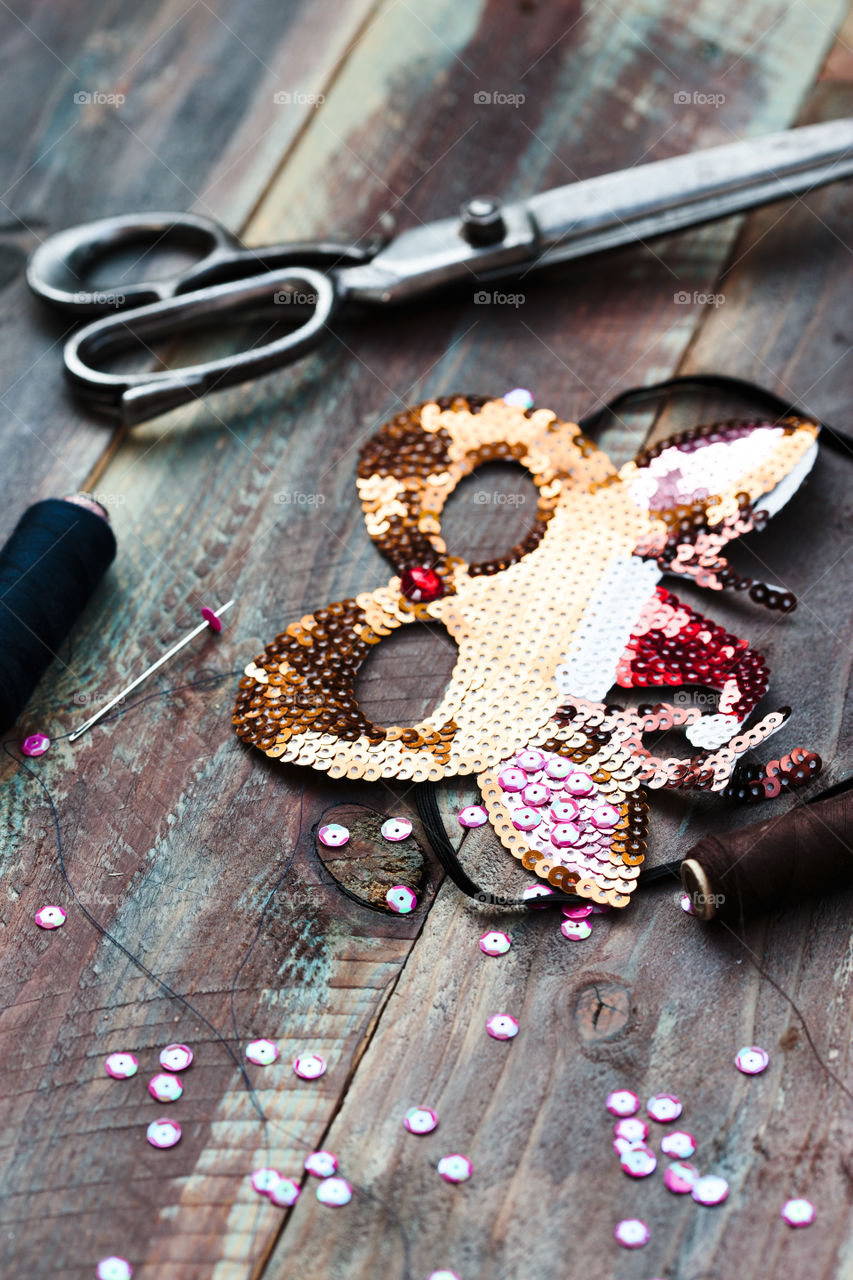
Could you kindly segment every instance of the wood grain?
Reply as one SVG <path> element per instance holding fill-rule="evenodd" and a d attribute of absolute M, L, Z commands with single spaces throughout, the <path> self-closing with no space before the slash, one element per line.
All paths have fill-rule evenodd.
<path fill-rule="evenodd" d="M 103 453 L 111 433 L 110 425 L 70 399 L 62 372 L 61 346 L 70 329 L 68 319 L 46 309 L 28 292 L 23 275 L 27 255 L 53 230 L 110 214 L 146 210 L 192 210 L 219 219 L 238 232 L 271 181 L 372 7 L 373 0 L 315 0 L 311 3 L 240 0 L 209 4 L 201 0 L 142 0 L 132 5 L 76 0 L 0 6 L 0 39 L 5 57 L 0 93 L 0 323 L 7 338 L 0 350 L 0 398 L 7 426 L 0 438 L 0 535 L 5 539 L 26 502 L 79 488 Z M 291 102 L 276 103 L 275 94 L 290 94 Z M 286 219 L 275 238 L 287 238 Z M 97 97 L 122 96 L 118 104 Z"/>
<path fill-rule="evenodd" d="M 234 1063 L 212 1030 L 150 983 L 75 911 L 57 935 L 36 935 L 30 917 L 44 901 L 68 901 L 39 788 L 20 771 L 8 778 L 4 974 L 8 999 L 0 1024 L 3 1184 L 0 1260 L 26 1277 L 89 1276 L 101 1255 L 130 1256 L 138 1279 L 421 1276 L 442 1265 L 472 1277 L 614 1276 L 733 1274 L 742 1261 L 759 1280 L 814 1254 L 827 1277 L 851 1253 L 838 1155 L 849 1143 L 849 1121 L 780 996 L 751 972 L 740 940 L 700 930 L 677 910 L 675 889 L 640 898 L 625 919 L 600 918 L 589 944 L 567 944 L 549 913 L 512 920 L 513 951 L 493 961 L 476 947 L 486 914 L 442 886 L 424 919 L 389 919 L 340 895 L 312 851 L 310 829 L 329 803 L 369 803 L 391 813 L 411 804 L 404 790 L 344 787 L 244 752 L 229 731 L 234 677 L 142 706 L 73 746 L 61 742 L 37 767 L 56 797 L 69 874 L 87 906 L 230 1041 L 270 1035 L 283 1050 L 277 1066 L 250 1070 L 268 1123 L 262 1126 Z M 237 593 L 228 629 L 171 670 L 161 688 L 240 667 L 290 619 L 390 576 L 365 534 L 352 483 L 357 444 L 401 404 L 451 390 L 498 391 L 520 382 L 569 417 L 623 385 L 671 373 L 701 350 L 706 326 L 727 322 L 787 381 L 790 363 L 829 369 L 814 308 L 844 324 L 845 257 L 819 266 L 829 240 L 805 221 L 797 235 L 799 292 L 777 277 L 774 305 L 752 305 L 766 278 L 750 257 L 727 273 L 725 308 L 701 305 L 738 253 L 733 222 L 526 281 L 519 308 L 448 297 L 341 328 L 337 341 L 298 367 L 144 426 L 120 442 L 98 482 L 111 495 L 121 551 L 117 565 L 22 727 L 67 729 L 194 622 L 199 605 Z M 378 5 L 345 59 L 340 54 L 368 8 L 349 5 L 340 28 L 318 9 L 193 8 L 192 68 L 220 65 L 227 80 L 208 95 L 184 68 L 167 20 L 184 9 L 134 10 L 150 40 L 162 32 L 158 68 L 180 85 L 180 105 L 165 94 L 154 139 L 169 136 L 176 179 L 210 187 L 216 212 L 240 220 L 278 173 L 244 230 L 250 242 L 304 234 L 363 235 L 390 206 L 402 224 L 445 214 L 476 188 L 511 194 L 788 123 L 817 76 L 844 6 L 815 3 L 809 13 L 776 2 L 602 7 L 430 3 Z M 634 1185 L 615 1167 L 602 1097 L 613 1084 L 681 1092 L 705 1162 L 732 1177 L 728 1207 L 710 1212 L 668 1197 L 658 1178 Z M 844 899 L 756 927 L 745 940 L 818 1022 L 842 1070 L 848 1045 Z M 830 640 L 803 609 L 765 636 L 766 619 L 739 610 L 738 627 L 767 650 L 780 700 L 795 699 L 797 739 L 833 755 L 846 621 Z M 829 617 L 840 569 L 813 582 L 815 557 L 844 554 L 844 473 L 823 462 L 806 492 L 763 538 L 760 555 Z M 236 40 L 217 45 L 222 17 L 241 35 L 262 33 L 265 61 L 294 67 L 316 58 L 303 83 L 324 86 L 325 101 L 280 141 L 227 171 L 268 119 L 269 104 Z M 247 1176 L 261 1164 L 295 1176 L 309 1147 L 332 1147 L 357 1190 L 349 1210 L 319 1207 L 310 1186 L 289 1216 L 255 1197 Z M 174 1113 L 185 1131 L 170 1153 L 147 1147 L 143 1127 L 160 1112 L 144 1089 L 168 1040 L 191 1042 L 197 1055 Z M 130 160 L 117 148 L 115 186 L 76 195 L 61 221 L 177 195 L 155 163 L 127 189 Z M 680 847 L 707 822 L 740 822 L 742 813 L 701 807 L 688 827 L 683 805 L 670 799 L 656 820 L 659 848 Z M 456 538 L 500 543 L 505 505 L 475 503 L 470 485 L 453 515 Z M 518 874 L 482 831 L 464 844 L 473 871 L 487 883 L 518 885 Z M 811 1189 L 827 1230 L 784 1235 L 776 1201 Z M 615 1219 L 637 1213 L 651 1222 L 654 1243 L 641 1255 L 621 1254 L 610 1241 Z M 64 461 L 79 481 L 97 458 L 102 439 L 80 413 Z M 390 664 L 398 713 L 425 696 L 416 652 Z M 47 432 L 61 404 L 59 383 L 25 377 L 30 415 Z M 755 1038 L 772 1052 L 771 1070 L 756 1082 L 735 1076 L 732 1053 Z M 475 1178 L 454 1189 L 437 1178 L 434 1159 L 455 1149 L 473 1157 Z M 421 1102 L 439 1109 L 439 1130 L 419 1140 L 401 1127 L 405 1107 Z M 324 1053 L 331 1067 L 320 1082 L 301 1085 L 287 1064 L 305 1048 Z M 139 1053 L 141 1073 L 128 1083 L 107 1080 L 102 1057 L 120 1047 Z M 100 21 L 93 7 L 75 39 L 109 48 L 113 20 L 123 40 L 128 14 Z M 18 472 L 22 490 L 58 483 L 48 448 Z M 523 1029 L 514 1043 L 489 1041 L 483 1021 L 496 1011 L 514 1012 Z M 805 679 L 792 629 L 822 660 L 823 683 Z M 841 411 L 843 360 L 822 378 L 821 391 Z M 634 450 L 644 422 L 608 434 L 613 452 Z M 724 108 L 674 103 L 674 93 L 725 93 Z M 474 101 L 482 92 L 526 95 L 521 107 Z M 841 188 L 823 214 L 843 241 Z M 719 368 L 728 350 L 720 333 L 701 356 Z M 45 1251 L 45 1222 L 55 1226 L 62 1259 Z M 471 791 L 463 784 L 443 795 L 448 814 Z M 789 348 L 773 347 L 782 310 Z M 702 605 L 724 619 L 730 606 L 715 599 Z M 269 897 L 294 849 L 297 857 L 271 901 Z"/>

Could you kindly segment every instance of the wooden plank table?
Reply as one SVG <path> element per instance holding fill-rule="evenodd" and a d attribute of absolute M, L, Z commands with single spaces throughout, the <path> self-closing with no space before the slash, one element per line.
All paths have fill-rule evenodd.
<path fill-rule="evenodd" d="M 676 886 L 640 896 L 620 919 L 602 918 L 584 945 L 566 944 L 549 913 L 508 920 L 514 948 L 502 961 L 483 960 L 476 937 L 497 914 L 472 906 L 432 868 L 418 913 L 391 920 L 342 895 L 316 856 L 310 829 L 329 804 L 352 802 L 395 813 L 412 803 L 404 788 L 340 785 L 244 751 L 229 729 L 235 677 L 147 703 L 71 746 L 62 741 L 35 766 L 55 798 L 70 880 L 91 912 L 198 1012 L 167 996 L 89 924 L 68 899 L 44 795 L 13 762 L 3 763 L 3 1009 L 0 1018 L 0 1270 L 30 1280 L 89 1277 L 106 1254 L 128 1256 L 140 1280 L 421 1277 L 442 1266 L 474 1278 L 836 1277 L 852 1270 L 850 1102 L 811 1053 L 798 1015 L 749 961 L 754 958 L 798 1003 L 823 1058 L 850 1085 L 850 892 L 752 923 L 743 937 L 698 925 L 678 911 Z M 850 429 L 850 187 L 843 185 L 737 220 L 566 267 L 525 284 L 518 308 L 447 297 L 341 328 L 337 340 L 296 367 L 119 434 L 67 398 L 58 350 L 67 325 L 29 300 L 21 274 L 26 254 L 49 230 L 110 212 L 172 206 L 214 213 L 253 243 L 293 237 L 369 235 L 389 209 L 403 225 L 444 215 L 477 189 L 514 195 L 699 146 L 853 112 L 853 26 L 834 0 L 559 5 L 383 0 L 291 2 L 148 0 L 130 7 L 71 2 L 0 6 L 4 42 L 0 342 L 2 534 L 29 500 L 89 483 L 110 505 L 121 554 L 22 721 L 20 731 L 66 732 L 193 623 L 201 604 L 238 597 L 225 632 L 181 656 L 156 686 L 163 690 L 242 667 L 279 629 L 309 610 L 387 581 L 388 570 L 366 535 L 353 488 L 357 446 L 400 406 L 456 390 L 498 393 L 519 382 L 567 418 L 582 414 L 623 386 L 701 368 L 753 377 Z M 820 751 L 830 782 L 849 772 L 850 488 L 845 463 L 822 455 L 807 486 L 766 533 L 746 540 L 733 557 L 799 593 L 800 609 L 781 620 L 742 602 L 676 589 L 766 653 L 773 676 L 767 706 L 794 705 L 784 738 Z M 669 1196 L 659 1177 L 632 1184 L 615 1167 L 603 1097 L 614 1086 L 680 1093 L 705 1166 L 730 1178 L 730 1199 L 713 1212 Z M 380 648 L 363 676 L 364 703 L 376 718 L 417 720 L 449 674 L 448 649 L 428 634 Z M 249 1172 L 267 1165 L 298 1174 L 307 1149 L 332 1148 L 357 1190 L 350 1207 L 333 1212 L 305 1193 L 293 1211 L 277 1210 L 251 1191 Z M 707 829 L 729 829 L 770 812 L 668 798 L 654 805 L 652 859 L 676 857 Z M 160 1111 L 144 1088 L 165 1042 L 189 1042 L 197 1055 L 174 1114 L 184 1137 L 169 1153 L 148 1147 L 143 1129 Z M 512 543 L 525 508 L 478 504 L 469 484 L 445 514 L 450 545 L 474 557 Z M 677 422 L 706 420 L 715 407 L 706 401 L 617 423 L 601 441 L 620 461 Z M 483 830 L 467 835 L 461 853 L 480 879 L 516 890 L 524 880 Z M 228 1051 L 259 1035 L 280 1043 L 279 1064 L 250 1070 L 264 1124 Z M 820 1227 L 793 1233 L 778 1218 L 782 1201 L 797 1193 L 816 1201 Z M 649 1247 L 627 1254 L 611 1241 L 616 1219 L 637 1214 L 652 1227 Z M 433 1164 L 451 1149 L 471 1155 L 476 1175 L 462 1188 L 442 1183 Z M 730 1060 L 748 1042 L 769 1048 L 771 1068 L 757 1080 L 738 1076 Z M 401 1114 L 420 1102 L 439 1110 L 440 1129 L 420 1140 L 404 1133 Z M 495 1010 L 514 1012 L 523 1030 L 510 1045 L 485 1040 L 483 1022 Z M 122 1084 L 104 1076 L 103 1057 L 121 1048 L 139 1056 L 140 1075 Z M 323 1080 L 302 1084 L 287 1063 L 305 1048 L 328 1058 Z M 48 900 L 70 908 L 62 931 L 40 934 L 31 915 Z M 446 815 L 475 796 L 463 780 L 441 791 Z"/>

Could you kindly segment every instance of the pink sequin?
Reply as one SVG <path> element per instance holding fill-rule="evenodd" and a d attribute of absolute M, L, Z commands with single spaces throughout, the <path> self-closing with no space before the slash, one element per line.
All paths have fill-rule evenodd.
<path fill-rule="evenodd" d="M 323 1057 L 318 1054 L 305 1054 L 296 1058 L 293 1064 L 293 1070 L 301 1079 L 312 1080 L 319 1078 L 326 1072 L 327 1066 Z"/>
<path fill-rule="evenodd" d="M 444 1180 L 453 1183 L 460 1183 L 467 1180 L 472 1176 L 473 1168 L 471 1161 L 464 1155 L 456 1153 L 441 1158 L 438 1162 L 437 1168 L 440 1175 Z"/>
<path fill-rule="evenodd" d="M 66 912 L 61 906 L 55 905 L 46 905 L 39 909 L 35 914 L 34 919 L 36 924 L 41 928 L 45 930 L 53 930 L 62 926 L 66 920 Z"/>
<path fill-rule="evenodd" d="M 679 1160 L 688 1158 L 696 1152 L 696 1142 L 692 1135 L 683 1131 L 667 1132 L 661 1139 L 660 1144 L 661 1152 L 668 1157 Z"/>
<path fill-rule="evenodd" d="M 756 1075 L 762 1073 L 769 1064 L 769 1055 L 766 1050 L 757 1046 L 748 1046 L 741 1049 L 735 1057 L 735 1064 L 738 1070 L 747 1075 Z"/>
<path fill-rule="evenodd" d="M 325 1150 L 319 1150 L 311 1153 L 305 1160 L 304 1167 L 308 1173 L 321 1178 L 327 1178 L 335 1174 L 338 1169 L 338 1160 L 334 1154 Z"/>
<path fill-rule="evenodd" d="M 458 813 L 458 820 L 461 825 L 466 828 L 475 828 L 484 825 L 488 820 L 488 814 L 486 809 L 480 805 L 472 805 L 464 808 Z"/>
<path fill-rule="evenodd" d="M 163 1049 L 159 1056 L 160 1065 L 166 1070 L 172 1072 L 185 1070 L 193 1063 L 193 1051 L 185 1044 L 170 1044 Z"/>
<path fill-rule="evenodd" d="M 48 751 L 51 745 L 51 739 L 46 735 L 39 733 L 27 736 L 20 745 L 21 752 L 28 757 L 39 757 Z"/>
<path fill-rule="evenodd" d="M 626 1219 L 617 1223 L 614 1233 L 615 1240 L 623 1247 L 632 1249 L 642 1247 L 647 1244 L 650 1238 L 650 1231 L 646 1224 L 640 1219 Z"/>
<path fill-rule="evenodd" d="M 342 1177 L 330 1177 L 323 1180 L 316 1190 L 316 1198 L 320 1203 L 329 1207 L 341 1207 L 349 1203 L 352 1198 L 352 1186 Z"/>
<path fill-rule="evenodd" d="M 95 1273 L 96 1280 L 132 1280 L 133 1270 L 131 1265 L 126 1259 L 116 1256 L 111 1256 L 100 1260 L 97 1265 Z"/>
<path fill-rule="evenodd" d="M 636 1094 L 628 1090 L 618 1090 L 611 1092 L 606 1098 L 606 1108 L 611 1114 L 618 1117 L 625 1117 L 634 1115 L 638 1111 L 640 1104 L 640 1099 Z"/>
<path fill-rule="evenodd" d="M 177 1144 L 181 1137 L 181 1127 L 177 1122 L 167 1119 L 161 1118 L 148 1125 L 146 1132 L 146 1136 L 149 1143 L 157 1149 L 167 1149 Z"/>
<path fill-rule="evenodd" d="M 678 1161 L 670 1165 L 664 1172 L 664 1185 L 675 1194 L 686 1194 L 691 1192 L 695 1184 L 699 1179 L 699 1171 L 691 1164 L 685 1161 Z"/>
<path fill-rule="evenodd" d="M 438 1126 L 438 1118 L 436 1113 L 433 1109 L 423 1106 L 410 1108 L 406 1113 L 403 1122 L 406 1129 L 411 1133 L 417 1135 L 423 1135 L 433 1131 Z"/>
<path fill-rule="evenodd" d="M 586 920 L 577 920 L 565 919 L 561 926 L 561 932 L 564 937 L 570 940 L 583 940 L 587 938 L 591 935 L 592 931 L 591 927 Z"/>
<path fill-rule="evenodd" d="M 388 889 L 385 896 L 385 900 L 388 907 L 393 913 L 403 915 L 411 913 L 417 907 L 417 897 L 413 890 L 407 886 L 397 885 Z"/>
<path fill-rule="evenodd" d="M 267 1194 L 270 1201 L 280 1207 L 292 1207 L 297 1201 L 302 1190 L 299 1185 L 293 1178 L 281 1177 L 278 1182 Z"/>
<path fill-rule="evenodd" d="M 500 1040 L 507 1040 L 515 1037 L 519 1029 L 519 1024 L 511 1015 L 499 1014 L 489 1018 L 486 1024 L 487 1033 L 493 1038 Z"/>
<path fill-rule="evenodd" d="M 325 846 L 334 848 L 343 846 L 347 843 L 350 837 L 350 832 L 345 826 L 335 823 L 321 825 L 318 831 L 318 838 Z"/>
<path fill-rule="evenodd" d="M 670 1123 L 679 1117 L 683 1110 L 681 1102 L 674 1095 L 660 1094 L 650 1098 L 647 1103 L 647 1111 L 651 1118 L 660 1123 Z"/>
<path fill-rule="evenodd" d="M 257 1065 L 270 1065 L 276 1061 L 279 1055 L 279 1049 L 273 1041 L 266 1039 L 261 1039 L 247 1043 L 245 1050 L 246 1059 Z"/>
<path fill-rule="evenodd" d="M 635 1178 L 643 1178 L 652 1174 L 657 1166 L 656 1156 L 650 1147 L 642 1143 L 634 1143 L 620 1154 L 620 1163 L 623 1170 L 628 1176 Z"/>
<path fill-rule="evenodd" d="M 173 1102 L 179 1099 L 183 1091 L 183 1086 L 177 1076 L 167 1073 L 160 1073 L 151 1078 L 148 1084 L 148 1092 L 156 1100 L 162 1103 Z"/>
<path fill-rule="evenodd" d="M 106 1073 L 114 1079 L 123 1079 L 130 1078 L 138 1072 L 138 1061 L 134 1055 L 126 1052 L 115 1052 L 107 1056 L 104 1064 Z"/>
<path fill-rule="evenodd" d="M 696 1181 L 691 1190 L 691 1194 L 694 1201 L 705 1206 L 715 1206 L 723 1202 L 729 1194 L 729 1185 L 725 1179 L 716 1175 L 705 1175 Z"/>
<path fill-rule="evenodd" d="M 800 1198 L 787 1200 L 781 1211 L 782 1218 L 788 1225 L 794 1228 L 800 1228 L 809 1226 L 814 1222 L 816 1215 L 815 1207 L 810 1201 Z"/>
<path fill-rule="evenodd" d="M 499 931 L 491 931 L 482 935 L 479 940 L 479 947 L 484 954 L 491 956 L 500 956 L 506 954 L 511 948 L 511 940 L 507 934 Z"/>

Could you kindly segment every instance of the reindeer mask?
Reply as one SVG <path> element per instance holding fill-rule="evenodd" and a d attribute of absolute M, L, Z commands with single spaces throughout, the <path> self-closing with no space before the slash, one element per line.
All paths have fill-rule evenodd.
<path fill-rule="evenodd" d="M 768 670 L 760 655 L 657 585 L 664 572 L 688 576 L 703 587 L 747 589 L 756 602 L 784 610 L 795 607 L 792 596 L 740 577 L 721 556 L 723 544 L 759 525 L 794 493 L 816 458 L 818 425 L 792 417 L 776 424 L 732 422 L 694 429 L 657 445 L 616 471 L 605 454 L 556 414 L 474 396 L 430 401 L 392 419 L 366 444 L 358 466 L 358 485 L 368 531 L 397 570 L 388 585 L 326 607 L 288 626 L 245 671 L 235 707 L 236 732 L 270 756 L 312 766 L 338 778 L 434 780 L 475 773 L 489 818 L 500 841 L 523 865 L 553 885 L 605 905 L 625 906 L 636 883 L 645 848 L 647 788 L 725 789 L 738 757 L 779 728 L 789 711 L 772 712 L 745 733 L 741 725 L 767 688 Z M 460 653 L 443 699 L 430 716 L 413 726 L 376 726 L 363 715 L 353 691 L 358 667 L 383 636 L 417 621 L 441 622 Z M 443 505 L 461 478 L 495 459 L 516 460 L 529 471 L 539 493 L 536 520 L 525 540 L 502 559 L 472 565 L 448 554 L 439 526 Z M 662 703 L 629 711 L 604 704 L 611 687 L 669 686 L 699 683 L 720 692 L 719 708 L 712 714 Z M 686 759 L 657 759 L 643 745 L 642 734 L 681 725 L 697 753 Z M 769 768 L 760 780 L 767 796 L 779 793 L 779 780 Z"/>

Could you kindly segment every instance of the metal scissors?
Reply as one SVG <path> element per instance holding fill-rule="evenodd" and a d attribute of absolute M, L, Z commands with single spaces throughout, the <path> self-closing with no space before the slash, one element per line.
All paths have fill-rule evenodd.
<path fill-rule="evenodd" d="M 343 310 L 354 304 L 395 304 L 468 280 L 472 285 L 513 276 L 632 242 L 645 240 L 799 194 L 853 174 L 853 117 L 711 148 L 572 183 L 513 202 L 478 196 L 465 201 L 458 216 L 416 226 L 366 249 L 320 241 L 248 248 L 213 220 L 193 214 L 156 213 L 109 217 L 51 235 L 31 256 L 26 276 L 32 290 L 49 303 L 79 316 L 102 316 L 75 332 L 65 344 L 64 363 L 72 386 L 92 405 L 131 426 L 210 392 L 257 377 L 300 357 L 320 343 Z M 249 350 L 174 370 L 121 374 L 100 371 L 94 363 L 99 357 L 210 322 L 237 319 L 250 313 L 293 317 L 295 324 L 284 336 Z M 192 250 L 202 256 L 190 269 L 168 278 L 94 292 L 84 286 L 85 274 L 101 256 L 118 248 L 161 243 Z"/>

